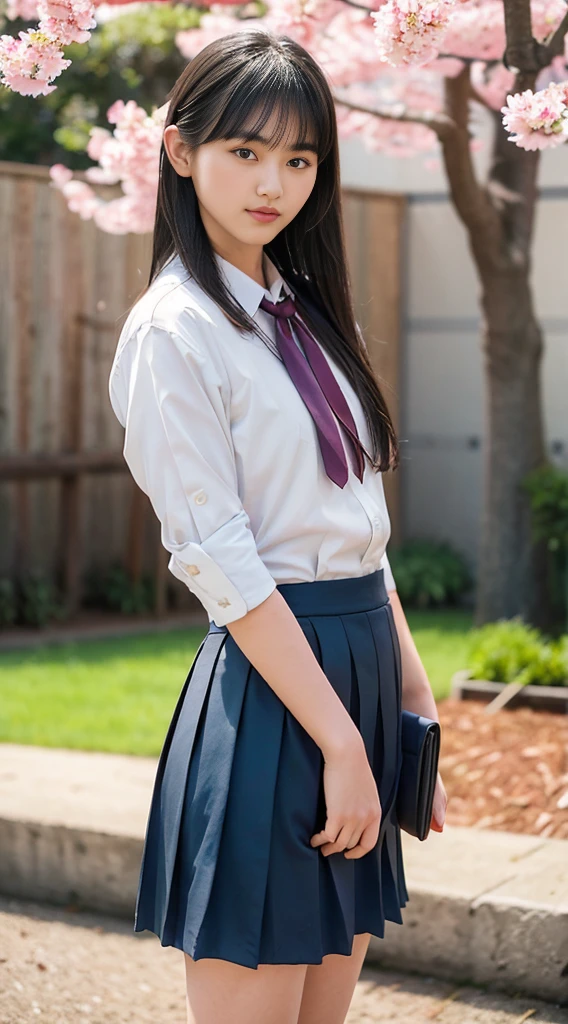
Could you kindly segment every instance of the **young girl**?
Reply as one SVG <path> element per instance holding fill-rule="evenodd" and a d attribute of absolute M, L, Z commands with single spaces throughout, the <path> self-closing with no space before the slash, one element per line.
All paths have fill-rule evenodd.
<path fill-rule="evenodd" d="M 333 101 L 326 79 L 312 57 L 296 42 L 255 29 L 225 37 L 205 47 L 187 66 L 171 91 L 163 138 L 150 284 L 132 307 L 120 337 L 110 377 L 110 401 L 125 431 L 124 456 L 137 483 L 148 495 L 159 518 L 171 572 L 197 596 L 209 615 L 209 627 L 186 678 L 160 757 L 148 822 L 136 909 L 135 931 L 148 929 L 185 954 L 189 1024 L 343 1024 L 371 935 L 383 937 L 385 920 L 401 923 L 407 897 L 395 803 L 401 759 L 401 705 L 437 720 L 435 701 L 404 617 L 384 548 L 391 532 L 380 472 L 398 464 L 394 429 L 353 314 L 342 230 L 337 133 Z M 446 797 L 438 776 L 432 827 L 442 831 Z"/>

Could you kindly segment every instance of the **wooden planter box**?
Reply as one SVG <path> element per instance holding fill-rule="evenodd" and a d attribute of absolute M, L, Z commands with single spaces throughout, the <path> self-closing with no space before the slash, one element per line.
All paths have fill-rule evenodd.
<path fill-rule="evenodd" d="M 505 708 L 512 708 L 522 706 L 559 713 L 568 713 L 568 686 L 554 686 L 526 685 L 505 704 Z M 468 670 L 459 670 L 452 676 L 450 696 L 456 699 L 465 700 L 472 699 L 488 703 L 505 689 L 506 684 L 501 682 L 474 679 L 470 679 Z"/>

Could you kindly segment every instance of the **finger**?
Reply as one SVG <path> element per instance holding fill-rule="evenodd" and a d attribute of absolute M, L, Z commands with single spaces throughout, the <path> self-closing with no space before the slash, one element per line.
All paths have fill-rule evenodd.
<path fill-rule="evenodd" d="M 375 847 L 378 839 L 380 824 L 380 819 L 375 822 L 370 824 L 364 829 L 356 846 L 344 852 L 344 856 L 348 859 L 357 859 L 363 856 Z"/>
<path fill-rule="evenodd" d="M 328 842 L 334 842 L 336 839 L 341 827 L 340 823 L 331 819 L 326 822 L 325 828 L 313 836 L 310 841 L 312 845 L 316 847 Z"/>
<path fill-rule="evenodd" d="M 364 826 L 360 826 L 353 831 L 345 847 L 346 851 L 355 848 L 358 844 L 360 840 L 362 834 L 364 830 Z"/>
<path fill-rule="evenodd" d="M 310 840 L 310 845 L 315 848 L 321 846 L 324 842 L 328 841 L 328 840 L 323 831 L 313 835 Z"/>
<path fill-rule="evenodd" d="M 438 819 L 434 812 L 431 819 L 430 827 L 436 831 L 441 832 L 444 826 L 444 818 Z"/>
<path fill-rule="evenodd" d="M 321 848 L 321 852 L 326 856 L 336 852 L 340 852 L 344 850 L 353 836 L 353 824 L 345 824 L 341 829 L 335 841 L 325 843 Z"/>

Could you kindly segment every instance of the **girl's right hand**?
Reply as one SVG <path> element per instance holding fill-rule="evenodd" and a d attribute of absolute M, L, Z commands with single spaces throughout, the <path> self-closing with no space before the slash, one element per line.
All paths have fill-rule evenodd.
<path fill-rule="evenodd" d="M 323 776 L 326 810 L 326 824 L 322 831 L 312 836 L 310 843 L 312 847 L 321 847 L 322 854 L 326 855 L 345 850 L 345 857 L 349 859 L 360 858 L 370 851 L 377 843 L 382 812 L 376 783 L 367 756 L 360 732 L 357 739 L 340 753 L 325 757 Z"/>

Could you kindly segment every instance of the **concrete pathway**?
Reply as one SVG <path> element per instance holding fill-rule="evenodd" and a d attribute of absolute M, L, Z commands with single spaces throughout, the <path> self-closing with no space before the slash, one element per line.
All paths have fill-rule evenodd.
<path fill-rule="evenodd" d="M 70 912 L 0 897 L 0 971 L 2 993 L 0 1015 L 3 1024 L 37 1021 L 53 1024 L 186 1024 L 185 977 L 182 954 L 178 950 L 161 947 L 157 938 L 149 934 L 135 935 L 125 921 L 86 912 Z M 471 985 L 456 986 L 453 982 L 365 965 L 358 981 L 345 1024 L 425 1024 L 434 1020 L 438 1024 L 524 1024 L 568 1024 L 568 1010 L 525 996 L 490 992 Z"/>
<path fill-rule="evenodd" d="M 403 832 L 404 861 L 410 900 L 403 912 L 404 926 L 388 922 L 384 940 L 372 938 L 367 960 L 383 967 L 417 971 L 462 983 L 487 984 L 510 993 L 523 993 L 568 1006 L 568 842 L 503 832 L 446 826 L 443 834 L 433 833 L 422 843 Z M 157 759 L 0 744 L 0 892 L 12 896 L 93 909 L 132 918 L 145 828 Z"/>

